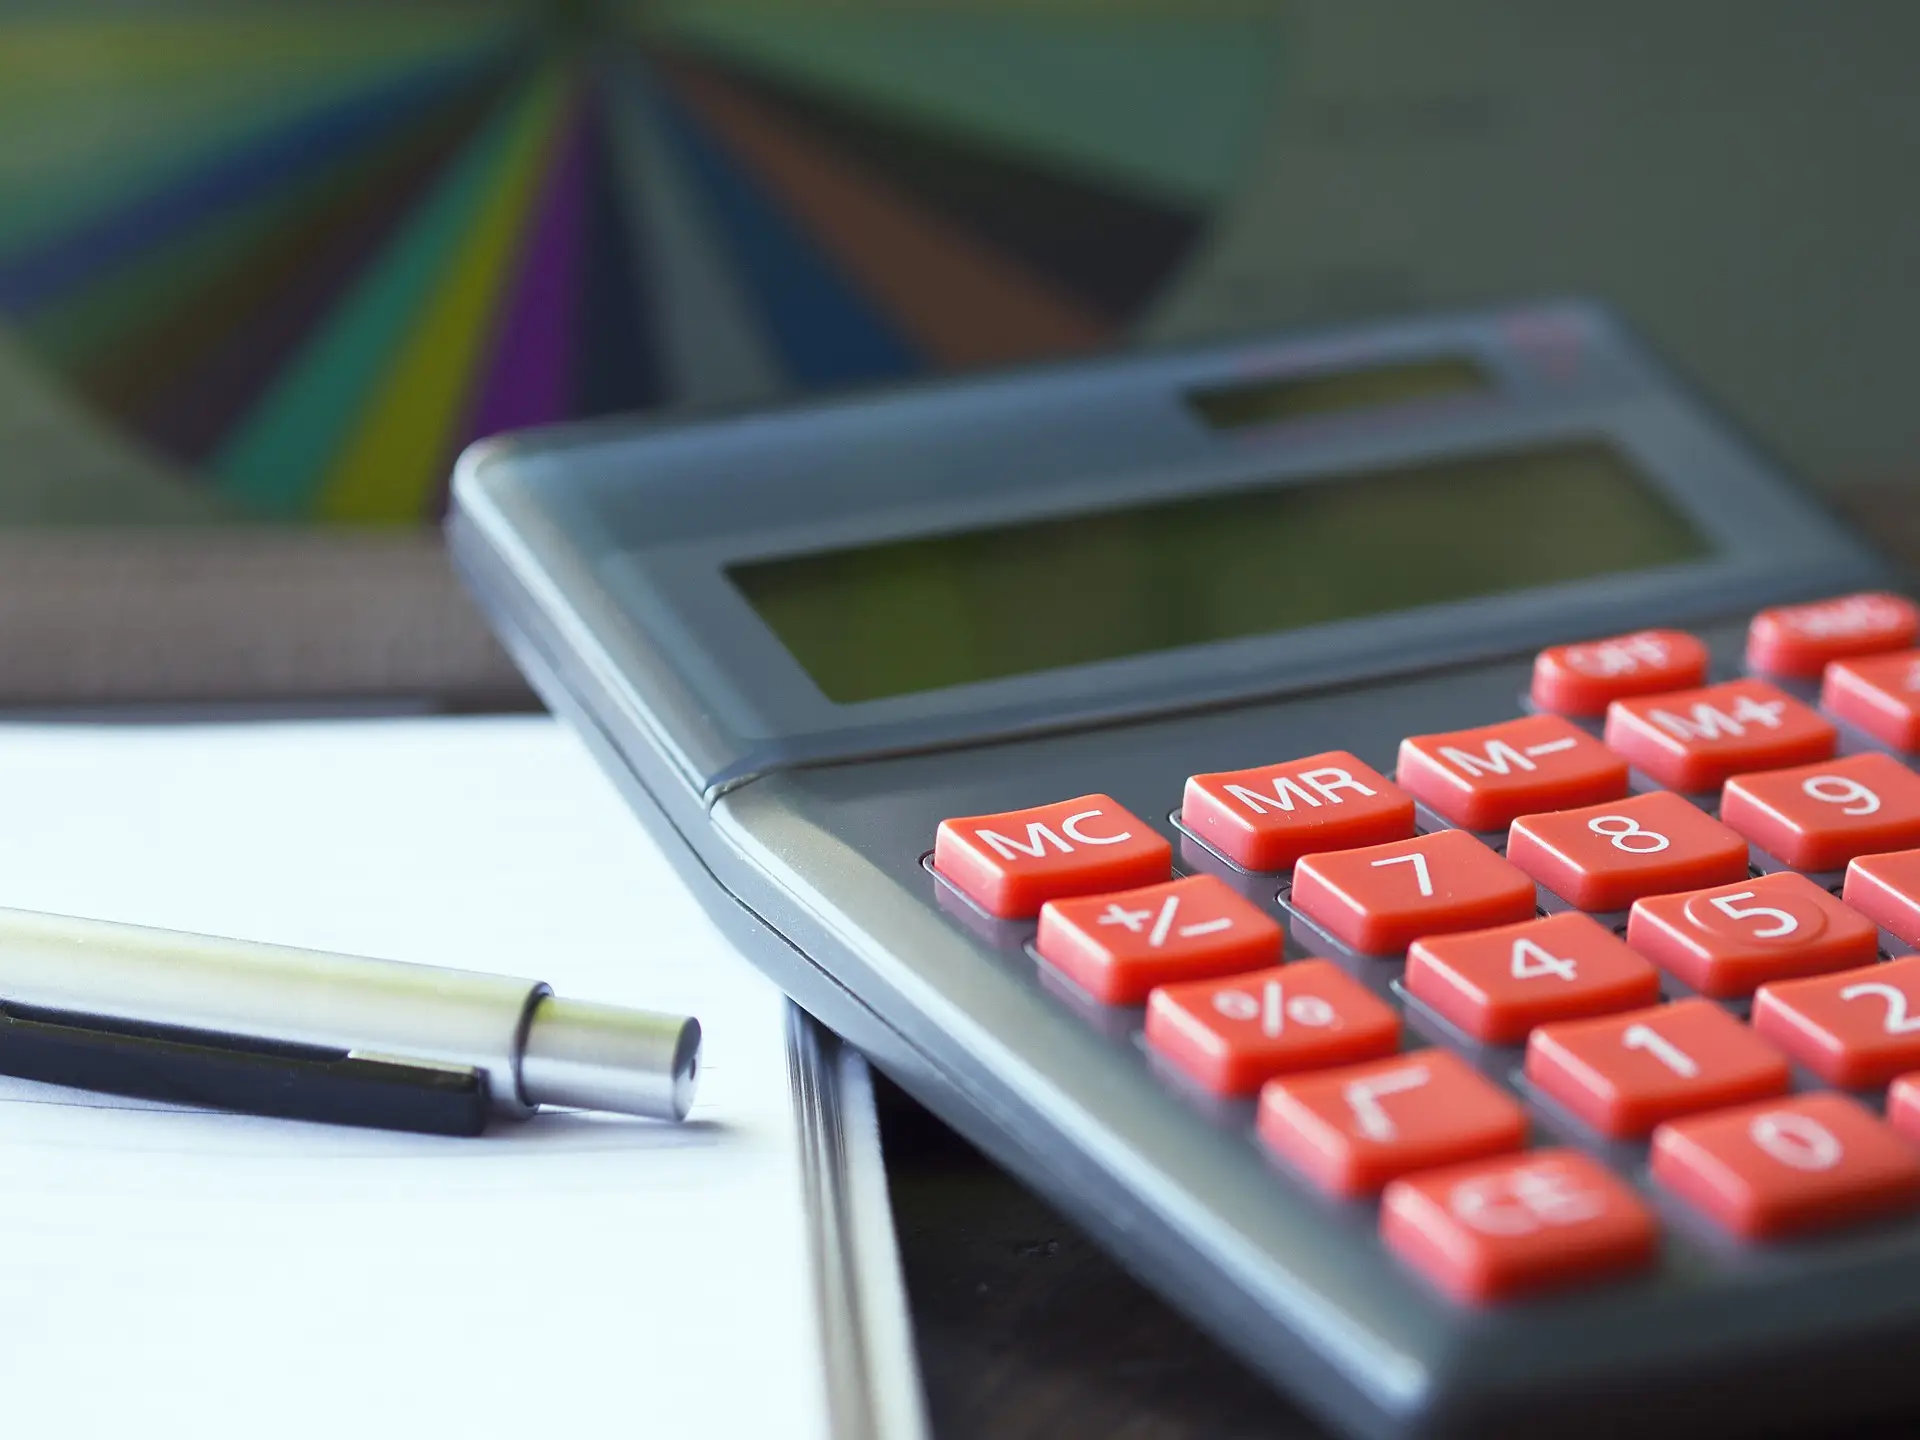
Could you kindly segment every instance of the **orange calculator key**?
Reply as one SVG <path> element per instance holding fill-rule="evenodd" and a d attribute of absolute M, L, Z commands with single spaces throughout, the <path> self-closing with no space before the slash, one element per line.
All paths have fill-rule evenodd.
<path fill-rule="evenodd" d="M 1902 1072 L 1920 1066 L 1920 957 L 1908 956 L 1883 964 L 1869 964 L 1834 974 L 1763 986 L 1755 997 L 1752 1024 L 1761 1035 L 1830 1084 L 1859 1090 L 1885 1084 Z"/>
<path fill-rule="evenodd" d="M 1092 794 L 1034 809 L 944 820 L 937 829 L 934 868 L 989 913 L 1004 918 L 1026 918 L 1037 914 L 1045 900 L 1149 884 L 1169 877 L 1172 848 L 1166 839 L 1104 794 Z"/>
<path fill-rule="evenodd" d="M 1400 744 L 1396 775 L 1401 785 L 1447 820 L 1472 830 L 1501 830 L 1519 815 L 1604 801 L 1627 794 L 1628 764 L 1590 735 L 1557 715 L 1535 715 L 1468 730 L 1408 737 Z"/>
<path fill-rule="evenodd" d="M 1659 1230 L 1650 1211 L 1632 1187 L 1577 1150 L 1551 1149 L 1428 1172 L 1391 1182 L 1382 1197 L 1381 1234 L 1384 1243 L 1440 1289 L 1467 1303 L 1498 1301 L 1644 1270 L 1655 1258 Z"/>
<path fill-rule="evenodd" d="M 1763 850 L 1794 868 L 1818 871 L 1839 870 L 1856 856 L 1920 845 L 1920 776 L 1885 754 L 1863 753 L 1791 769 L 1733 777 L 1726 783 L 1721 804 L 1721 819 Z"/>
<path fill-rule="evenodd" d="M 1920 848 L 1884 854 L 1856 857 L 1847 868 L 1842 895 L 1844 903 L 1863 914 L 1907 945 L 1920 945 Z"/>
<path fill-rule="evenodd" d="M 1225 978 L 1166 985 L 1154 990 L 1146 1003 L 1145 1037 L 1151 1049 L 1207 1089 L 1229 1095 L 1254 1093 L 1265 1080 L 1279 1073 L 1344 1065 L 1390 1055 L 1398 1049 L 1399 1021 L 1396 1012 L 1328 960 L 1316 959 Z"/>
<path fill-rule="evenodd" d="M 1694 635 L 1674 630 L 1644 630 L 1625 635 L 1542 650 L 1536 658 L 1529 697 L 1540 710 L 1583 718 L 1600 718 L 1614 699 L 1699 686 L 1706 678 L 1709 656 L 1706 646 Z"/>
<path fill-rule="evenodd" d="M 1359 1066 L 1269 1080 L 1261 1091 L 1257 1129 L 1266 1144 L 1328 1193 L 1349 1199 L 1375 1194 L 1392 1179 L 1411 1172 L 1516 1150 L 1524 1144 L 1527 1121 L 1519 1105 L 1454 1054 L 1430 1048 Z"/>
<path fill-rule="evenodd" d="M 1727 1231 L 1743 1239 L 1766 1240 L 1859 1221 L 1920 1205 L 1920 1160 L 1889 1127 L 1852 1097 L 1824 1092 L 1663 1124 L 1653 1135 L 1650 1169 L 1655 1181 Z"/>
<path fill-rule="evenodd" d="M 1658 976 L 1650 964 L 1590 916 L 1569 912 L 1494 929 L 1420 938 L 1410 948 L 1403 983 L 1409 993 L 1468 1034 L 1488 1044 L 1515 1044 L 1539 1024 L 1649 1006 L 1658 1000 Z"/>
<path fill-rule="evenodd" d="M 1414 835 L 1414 801 L 1351 753 L 1332 751 L 1277 765 L 1191 776 L 1186 784 L 1181 816 L 1182 826 L 1248 871 L 1283 871 L 1307 853 L 1384 843 Z"/>
<path fill-rule="evenodd" d="M 1616 1138 L 1642 1137 L 1666 1119 L 1699 1110 L 1716 1108 L 1784 1093 L 1789 1084 L 1789 1068 L 1784 1058 L 1712 1001 L 1695 999 L 1605 1018 L 1543 1026 L 1531 1033 L 1524 1069 L 1529 1082 L 1596 1130 Z"/>
<path fill-rule="evenodd" d="M 1833 662 L 1825 669 L 1821 693 L 1821 707 L 1881 742 L 1905 751 L 1920 751 L 1920 650 L 1906 650 L 1895 653 Z"/>
<path fill-rule="evenodd" d="M 1874 924 L 1801 875 L 1781 872 L 1706 889 L 1647 898 L 1635 903 L 1629 921 L 1627 943 L 1697 992 L 1719 998 L 1746 996 L 1764 983 L 1870 964 L 1878 954 L 1878 931 Z"/>
<path fill-rule="evenodd" d="M 1526 919 L 1537 912 L 1534 883 L 1480 841 L 1463 831 L 1447 830 L 1379 846 L 1305 856 L 1296 866 L 1291 901 L 1303 914 L 1345 944 L 1369 954 L 1398 953 L 1420 935 L 1477 928 Z"/>
<path fill-rule="evenodd" d="M 1278 923 L 1214 876 L 1193 876 L 1136 889 L 1047 902 L 1040 911 L 1035 950 L 1097 999 L 1109 1004 L 1140 1004 L 1156 986 L 1183 979 L 1220 976 L 1279 962 L 1284 938 Z"/>
<path fill-rule="evenodd" d="M 1818 679 L 1828 661 L 1910 647 L 1920 632 L 1920 611 L 1906 598 L 1886 592 L 1866 592 L 1759 611 L 1750 623 L 1746 653 L 1747 668 L 1762 673 L 1800 679 Z"/>
<path fill-rule="evenodd" d="M 1732 830 L 1672 792 L 1653 792 L 1578 810 L 1523 817 L 1512 825 L 1507 852 L 1510 861 L 1562 899 L 1583 910 L 1605 912 L 1623 909 L 1642 896 L 1698 887 L 1745 877 L 1749 872 L 1747 842 Z"/>
<path fill-rule="evenodd" d="M 1663 786 L 1687 792 L 1710 792 L 1734 774 L 1825 760 L 1833 754 L 1838 737 L 1833 725 L 1807 706 L 1762 680 L 1740 680 L 1692 690 L 1614 702 L 1608 709 L 1605 743 Z"/>

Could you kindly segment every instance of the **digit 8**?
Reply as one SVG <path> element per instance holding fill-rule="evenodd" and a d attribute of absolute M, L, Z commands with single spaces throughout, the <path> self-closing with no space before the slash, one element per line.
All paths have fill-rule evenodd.
<path fill-rule="evenodd" d="M 1588 820 L 1588 828 L 1591 832 L 1608 838 L 1614 848 L 1630 854 L 1649 854 L 1664 851 L 1671 843 L 1668 837 L 1657 832 L 1643 829 L 1636 819 L 1624 815 L 1601 815 Z M 1628 843 L 1637 839 L 1646 843 Z"/>

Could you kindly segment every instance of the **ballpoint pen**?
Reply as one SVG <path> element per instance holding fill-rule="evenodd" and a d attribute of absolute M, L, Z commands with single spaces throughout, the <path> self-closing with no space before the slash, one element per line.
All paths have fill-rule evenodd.
<path fill-rule="evenodd" d="M 524 1118 L 548 1104 L 677 1120 L 685 1118 L 696 1081 L 701 1028 L 695 1019 L 557 998 L 539 981 L 0 908 L 0 1074 L 185 1104 L 278 1116 L 454 1135 L 478 1135 L 491 1117 Z"/>

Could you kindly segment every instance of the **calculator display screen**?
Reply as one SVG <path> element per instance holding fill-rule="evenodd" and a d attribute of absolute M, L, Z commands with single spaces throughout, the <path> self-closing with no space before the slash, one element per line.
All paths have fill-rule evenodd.
<path fill-rule="evenodd" d="M 1709 553 L 1710 544 L 1620 451 L 1596 440 L 1417 462 L 1369 472 L 1190 496 L 1140 505 L 750 562 L 731 567 L 729 577 L 830 700 L 851 703 L 1692 561 Z"/>

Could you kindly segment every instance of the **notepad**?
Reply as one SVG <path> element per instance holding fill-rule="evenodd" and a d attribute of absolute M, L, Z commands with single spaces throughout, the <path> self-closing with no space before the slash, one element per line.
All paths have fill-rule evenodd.
<path fill-rule="evenodd" d="M 554 1112 L 471 1140 L 442 1139 L 196 1111 L 0 1078 L 0 1384 L 9 1434 L 536 1437 L 581 1435 L 811 1437 L 828 1433 L 826 1358 L 813 1290 L 800 1142 L 788 1086 L 785 1001 L 720 936 L 572 737 L 548 720 L 515 718 L 171 727 L 0 727 L 0 904 L 539 978 L 564 995 L 699 1015 L 707 1033 L 701 1088 L 687 1125 Z"/>

